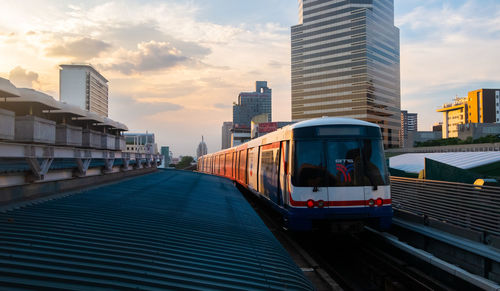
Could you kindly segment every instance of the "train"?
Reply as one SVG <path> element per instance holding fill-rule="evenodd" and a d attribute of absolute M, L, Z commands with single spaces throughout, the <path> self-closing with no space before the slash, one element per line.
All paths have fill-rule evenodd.
<path fill-rule="evenodd" d="M 197 171 L 205 173 L 225 177 L 234 181 L 266 201 L 272 208 L 280 213 L 284 227 L 292 231 L 326 230 L 335 232 L 360 230 L 363 226 L 369 225 L 382 230 L 390 228 L 393 213 L 391 199 L 389 175 L 384 154 L 383 140 L 380 127 L 374 123 L 348 118 L 324 117 L 303 121 L 289 125 L 240 145 L 203 156 L 198 159 Z"/>

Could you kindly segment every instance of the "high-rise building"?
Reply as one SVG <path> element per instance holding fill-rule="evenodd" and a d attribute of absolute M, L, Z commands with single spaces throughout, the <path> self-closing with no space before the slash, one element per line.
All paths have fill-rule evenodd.
<path fill-rule="evenodd" d="M 401 127 L 399 139 L 399 146 L 402 148 L 410 146 L 413 146 L 408 143 L 408 136 L 409 132 L 417 131 L 418 123 L 417 117 L 417 113 L 408 113 L 408 111 L 402 109 L 401 114 Z"/>
<path fill-rule="evenodd" d="M 226 122 L 228 121 L 224 122 L 223 123 L 221 137 L 222 135 L 221 148 L 222 149 L 226 149 L 231 147 L 231 130 L 233 126 L 233 123 L 231 122 Z"/>
<path fill-rule="evenodd" d="M 375 123 L 381 126 L 385 147 L 399 146 L 400 113 L 400 68 L 399 29 L 394 26 L 394 0 L 384 0 L 342 1 L 336 0 L 299 0 L 299 24 L 291 27 L 292 67 L 292 120 L 296 121 L 323 116 L 338 116 L 355 118 Z"/>
<path fill-rule="evenodd" d="M 239 127 L 248 127 L 249 130 L 252 118 L 256 116 L 264 113 L 268 113 L 268 121 L 271 122 L 272 110 L 272 91 L 267 85 L 267 81 L 256 81 L 256 88 L 255 92 L 241 92 L 238 97 L 238 103 L 233 105 L 233 126 L 239 125 Z"/>
<path fill-rule="evenodd" d="M 163 159 L 162 162 L 161 167 L 165 168 L 169 167 L 170 163 L 171 155 L 169 148 L 169 146 L 162 146 L 161 149 L 161 155 L 163 155 Z"/>
<path fill-rule="evenodd" d="M 60 100 L 69 104 L 75 105 L 108 118 L 108 80 L 101 75 L 95 68 L 88 64 L 72 64 L 70 65 L 60 65 Z"/>
<path fill-rule="evenodd" d="M 500 89 L 479 89 L 472 91 L 468 92 L 467 104 L 468 108 L 468 123 L 500 123 Z"/>
<path fill-rule="evenodd" d="M 202 140 L 199 144 L 197 148 L 196 154 L 197 152 L 197 158 L 201 158 L 200 157 L 207 154 L 208 150 L 206 143 L 204 142 L 204 138 L 202 135 Z"/>

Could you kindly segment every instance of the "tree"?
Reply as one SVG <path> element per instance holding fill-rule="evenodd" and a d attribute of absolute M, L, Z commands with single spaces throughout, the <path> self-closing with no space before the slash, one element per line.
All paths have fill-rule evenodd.
<path fill-rule="evenodd" d="M 176 165 L 176 169 L 184 169 L 190 166 L 194 159 L 192 156 L 183 156 L 180 162 Z"/>

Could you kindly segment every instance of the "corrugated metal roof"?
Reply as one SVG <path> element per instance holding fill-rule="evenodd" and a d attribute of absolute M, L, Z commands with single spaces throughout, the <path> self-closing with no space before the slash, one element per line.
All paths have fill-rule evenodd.
<path fill-rule="evenodd" d="M 44 287 L 55 289 L 122 289 L 129 288 L 152 289 L 201 289 L 205 290 L 238 289 L 242 290 L 261 289 L 312 289 L 311 285 L 283 248 L 229 180 L 203 174 L 179 171 L 161 171 L 156 173 L 89 190 L 72 195 L 28 206 L 0 214 L 0 287 L 37 289 Z"/>
<path fill-rule="evenodd" d="M 443 163 L 463 169 L 469 169 L 493 163 L 500 161 L 500 152 L 488 152 L 464 152 L 442 153 L 408 153 L 389 158 L 389 163 L 390 167 L 412 173 L 419 173 L 425 166 L 425 158 L 427 158 Z"/>

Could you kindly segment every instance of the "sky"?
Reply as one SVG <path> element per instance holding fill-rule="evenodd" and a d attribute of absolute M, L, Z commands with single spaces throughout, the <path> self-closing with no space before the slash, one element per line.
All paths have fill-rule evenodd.
<path fill-rule="evenodd" d="M 221 145 L 221 127 L 223 122 L 232 120 L 232 105 L 241 91 L 253 91 L 256 80 L 266 80 L 273 91 L 273 121 L 287 121 L 291 119 L 290 90 L 290 26 L 297 24 L 298 18 L 297 0 L 184 0 L 142 1 L 134 0 L 98 1 L 24 0 L 20 2 L 3 1 L 0 13 L 0 77 L 8 78 L 16 87 L 30 87 L 59 98 L 59 65 L 67 63 L 91 63 L 109 80 L 110 118 L 127 124 L 131 132 L 154 132 L 159 146 L 169 145 L 174 156 L 194 154 L 203 134 L 210 153 L 219 150 Z M 430 130 L 432 124 L 442 120 L 442 116 L 435 111 L 439 106 L 478 88 L 500 88 L 500 1 L 494 0 L 395 0 L 395 25 L 400 28 L 401 46 L 401 109 L 419 113 L 419 130 Z"/>

